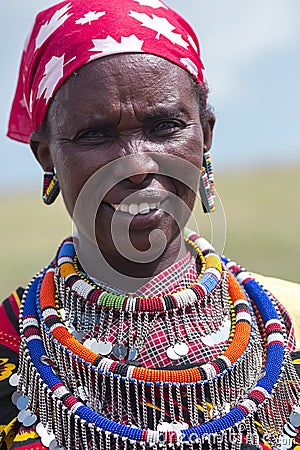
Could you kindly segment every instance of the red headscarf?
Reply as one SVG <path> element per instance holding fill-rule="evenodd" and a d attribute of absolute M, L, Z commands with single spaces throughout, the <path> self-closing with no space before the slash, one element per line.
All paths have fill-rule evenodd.
<path fill-rule="evenodd" d="M 59 3 L 41 12 L 37 16 L 29 38 L 26 43 L 21 62 L 18 82 L 9 120 L 8 137 L 28 144 L 31 133 L 37 130 L 44 119 L 51 100 L 62 83 L 77 69 L 92 60 L 113 54 L 128 53 L 146 53 L 163 57 L 187 70 L 200 84 L 204 82 L 204 68 L 200 58 L 200 52 L 198 40 L 191 26 L 179 15 L 160 0 L 72 0 Z"/>

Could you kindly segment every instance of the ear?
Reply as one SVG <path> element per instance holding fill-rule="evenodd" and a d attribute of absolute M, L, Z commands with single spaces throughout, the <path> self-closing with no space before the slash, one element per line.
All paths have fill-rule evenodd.
<path fill-rule="evenodd" d="M 33 132 L 30 137 L 30 145 L 32 152 L 44 171 L 45 172 L 49 172 L 53 169 L 54 165 L 51 154 L 47 139 L 45 137 L 42 133 L 38 132 Z"/>
<path fill-rule="evenodd" d="M 203 125 L 203 129 L 204 143 L 203 147 L 205 152 L 210 150 L 212 146 L 213 135 L 213 131 L 215 124 L 216 120 L 215 115 L 211 112 L 207 112 L 208 116 L 205 121 L 205 125 Z"/>

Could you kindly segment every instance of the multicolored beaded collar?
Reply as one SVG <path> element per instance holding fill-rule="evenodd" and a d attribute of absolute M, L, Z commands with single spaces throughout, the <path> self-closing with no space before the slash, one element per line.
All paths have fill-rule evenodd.
<path fill-rule="evenodd" d="M 61 247 L 57 259 L 57 265 L 59 269 L 58 283 L 57 287 L 60 293 L 71 293 L 80 298 L 81 302 L 100 307 L 114 308 L 128 312 L 162 312 L 184 307 L 200 301 L 204 297 L 208 295 L 216 287 L 220 280 L 222 275 L 222 264 L 220 258 L 206 241 L 193 233 L 189 233 L 185 238 L 186 242 L 196 250 L 199 259 L 202 267 L 205 267 L 205 273 L 200 273 L 195 283 L 187 289 L 182 290 L 166 295 L 157 296 L 150 298 L 120 295 L 112 294 L 97 286 L 90 280 L 79 275 L 74 266 L 74 259 L 76 255 L 75 247 L 71 239 L 66 240 Z M 69 304 L 63 304 L 63 308 L 68 308 Z"/>
<path fill-rule="evenodd" d="M 146 381 L 137 376 L 135 382 L 126 374 L 114 373 L 111 367 L 103 367 L 103 372 L 107 375 L 99 382 L 95 361 L 89 359 L 92 352 L 88 348 L 84 356 L 74 360 L 69 344 L 72 340 L 64 330 L 56 315 L 52 317 L 55 307 L 54 296 L 53 268 L 36 277 L 25 296 L 21 313 L 21 326 L 22 342 L 21 361 L 19 370 L 21 378 L 20 387 L 23 393 L 29 396 L 31 409 L 34 413 L 39 406 L 41 423 L 45 429 L 53 430 L 57 444 L 72 448 L 72 433 L 65 436 L 63 430 L 75 429 L 77 434 L 82 433 L 83 448 L 102 446 L 109 449 L 112 441 L 117 447 L 125 442 L 132 442 L 135 448 L 144 448 L 148 445 L 152 446 L 177 444 L 182 445 L 205 440 L 212 443 L 217 433 L 223 439 L 229 439 L 233 432 L 243 434 L 255 433 L 254 417 L 256 413 L 266 421 L 265 417 L 275 406 L 278 388 L 281 394 L 286 390 L 290 405 L 279 410 L 277 405 L 276 431 L 273 438 L 275 442 L 291 412 L 291 407 L 299 401 L 299 387 L 290 382 L 295 380 L 288 355 L 284 351 L 284 336 L 280 319 L 271 298 L 253 278 L 241 268 L 224 259 L 227 266 L 238 279 L 254 303 L 261 316 L 265 332 L 266 346 L 260 350 L 262 360 L 264 352 L 266 357 L 262 373 L 255 374 L 254 384 L 244 391 L 247 384 L 242 371 L 237 370 L 231 380 L 231 385 L 224 385 L 222 379 L 217 377 L 208 377 L 207 383 L 190 383 L 170 380 L 162 385 L 154 379 Z M 74 378 L 68 371 L 74 364 L 78 364 L 77 370 L 83 372 L 82 379 L 86 387 L 94 385 L 99 397 L 106 402 L 106 391 L 110 396 L 115 395 L 118 405 L 123 394 L 126 404 L 129 408 L 134 404 L 133 397 L 137 395 L 137 401 L 142 410 L 134 412 L 141 415 L 138 428 L 112 419 L 96 411 L 103 407 L 95 407 L 95 399 L 91 396 L 96 392 L 86 392 L 86 405 L 77 396 L 79 389 Z M 147 426 L 148 414 L 145 400 L 142 396 L 143 387 L 153 393 L 154 409 L 158 409 L 161 419 L 154 430 Z M 48 326 L 61 348 L 61 356 L 57 361 L 56 367 L 52 365 L 52 348 L 49 344 Z M 181 390 L 187 398 L 187 407 L 190 411 L 190 423 L 184 422 Z M 249 311 L 236 312 L 237 324 L 245 313 L 245 322 L 249 328 Z M 206 407 L 208 401 L 212 406 L 210 412 L 218 411 L 219 415 L 213 421 L 213 414 L 208 417 Z M 201 423 L 197 422 L 200 416 L 194 417 L 200 403 L 204 410 Z M 166 410 L 170 412 L 172 423 L 164 423 Z M 39 304 L 45 322 L 40 324 L 38 308 Z M 69 355 L 70 365 L 66 365 L 65 352 Z M 48 305 L 48 299 L 53 296 L 54 305 Z M 245 424 L 244 433 L 239 428 L 241 424 Z M 52 277 L 52 286 L 46 281 Z M 92 374 L 88 367 L 93 367 L 94 377 Z M 157 402 L 156 390 L 160 395 Z M 236 292 L 240 295 L 240 290 L 236 288 Z M 246 302 L 243 298 L 243 309 Z M 270 431 L 270 423 L 266 431 Z M 234 280 L 230 274 L 229 280 Z M 215 370 L 220 369 L 216 364 Z M 42 284 L 40 293 L 38 288 Z"/>
<path fill-rule="evenodd" d="M 206 242 L 200 240 L 203 246 L 203 250 L 187 235 L 185 239 L 190 247 L 196 251 L 202 269 L 196 280 L 186 289 L 179 289 L 175 292 L 149 298 L 125 295 L 116 295 L 94 285 L 93 281 L 77 273 L 74 262 L 76 258 L 74 243 L 70 240 L 65 240 L 58 254 L 57 263 L 58 268 L 55 277 L 55 282 L 66 320 L 71 323 L 75 322 L 78 327 L 86 333 L 90 328 L 94 329 L 100 323 L 97 330 L 99 336 L 96 342 L 91 343 L 101 355 L 105 356 L 112 352 L 117 358 L 122 359 L 128 351 L 121 343 L 112 347 L 109 337 L 109 331 L 111 327 L 112 311 L 120 311 L 119 322 L 121 331 L 124 327 L 124 314 L 130 323 L 128 360 L 135 360 L 145 339 L 144 335 L 150 325 L 153 326 L 154 320 L 149 321 L 154 315 L 165 313 L 165 320 L 167 327 L 166 333 L 169 338 L 169 348 L 166 349 L 168 357 L 173 360 L 179 359 L 190 351 L 185 341 L 191 339 L 187 322 L 186 309 L 193 308 L 193 317 L 198 317 L 201 312 L 203 316 L 199 322 L 207 325 L 208 333 L 221 327 L 225 330 L 231 324 L 223 318 L 228 316 L 230 311 L 228 299 L 228 294 L 223 288 L 228 289 L 220 258 Z M 203 299 L 207 301 L 204 315 L 203 308 L 199 308 L 199 304 Z M 184 316 L 180 318 L 185 330 L 179 330 L 179 315 Z M 214 299 L 215 292 L 219 292 L 219 296 Z M 170 316 L 174 318 L 172 327 Z M 120 336 L 119 341 L 124 340 L 124 336 Z M 138 344 L 133 342 L 133 335 Z M 103 313 L 109 311 L 108 317 Z M 214 291 L 214 296 L 209 295 Z M 211 315 L 211 319 L 209 323 L 209 315 Z M 79 333 L 75 333 L 77 339 Z M 139 339 L 142 333 L 143 338 Z M 101 333 L 100 325 L 103 329 Z"/>
<path fill-rule="evenodd" d="M 40 301 L 41 319 L 46 330 L 46 334 L 50 336 L 64 348 L 66 348 L 78 357 L 98 368 L 101 370 L 105 369 L 110 372 L 120 375 L 125 375 L 133 379 L 141 380 L 147 382 L 181 382 L 190 383 L 212 378 L 227 369 L 241 357 L 248 345 L 251 333 L 251 316 L 247 300 L 243 291 L 233 276 L 229 273 L 229 292 L 232 299 L 236 317 L 236 321 L 234 333 L 231 342 L 222 355 L 213 362 L 198 367 L 182 370 L 163 370 L 145 369 L 141 367 L 136 367 L 102 357 L 77 341 L 62 323 L 55 308 L 55 294 L 54 271 L 50 269 L 45 275 L 41 284 Z"/>

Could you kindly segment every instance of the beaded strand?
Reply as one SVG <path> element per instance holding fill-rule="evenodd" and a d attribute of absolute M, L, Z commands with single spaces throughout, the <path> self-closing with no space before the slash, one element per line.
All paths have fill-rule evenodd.
<path fill-rule="evenodd" d="M 237 276 L 256 306 L 262 318 L 266 333 L 267 345 L 265 367 L 265 374 L 251 391 L 247 398 L 222 417 L 206 423 L 183 430 L 163 432 L 163 436 L 166 443 L 185 442 L 194 442 L 208 434 L 221 433 L 243 421 L 249 415 L 251 416 L 270 395 L 280 378 L 284 355 L 284 343 L 282 327 L 278 314 L 270 298 L 248 273 L 241 271 Z M 34 281 L 26 296 L 23 312 L 23 340 L 29 351 L 32 362 L 43 380 L 52 391 L 54 399 L 58 397 L 69 410 L 76 414 L 84 421 L 91 423 L 103 430 L 114 435 L 129 439 L 130 441 L 143 443 L 159 443 L 162 436 L 161 432 L 141 429 L 123 425 L 110 420 L 99 414 L 90 410 L 72 395 L 53 371 L 52 367 L 46 366 L 40 360 L 46 354 L 39 328 L 38 314 L 35 301 L 38 284 L 49 277 L 54 275 L 54 269 L 50 269 L 44 276 Z M 51 306 L 47 305 L 49 316 L 53 320 L 52 333 L 58 329 L 62 337 L 66 336 L 56 318 L 51 317 Z M 55 289 L 54 283 L 50 288 L 46 282 L 43 294 L 52 294 Z M 232 265 L 229 260 L 224 261 L 232 271 Z M 242 319 L 244 311 L 238 313 Z"/>

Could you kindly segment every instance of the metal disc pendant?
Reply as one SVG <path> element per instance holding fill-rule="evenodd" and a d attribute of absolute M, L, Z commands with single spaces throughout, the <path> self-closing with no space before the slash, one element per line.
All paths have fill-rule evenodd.
<path fill-rule="evenodd" d="M 180 355 L 177 355 L 179 354 L 175 352 L 174 347 L 170 346 L 167 350 L 166 352 L 169 359 L 173 360 L 177 360 L 180 359 Z"/>
<path fill-rule="evenodd" d="M 94 341 L 98 342 L 96 340 L 92 338 L 87 338 L 89 339 L 86 339 L 83 343 L 84 346 L 90 350 L 91 350 L 91 347 Z"/>
<path fill-rule="evenodd" d="M 214 345 L 215 344 L 214 335 L 212 334 L 213 335 L 209 335 L 201 336 L 201 340 L 205 345 L 210 347 Z"/>
<path fill-rule="evenodd" d="M 17 391 L 16 391 L 12 393 L 11 399 L 13 404 L 16 405 L 18 400 L 22 395 L 22 393 Z"/>
<path fill-rule="evenodd" d="M 174 421 L 172 422 L 171 423 L 172 428 L 175 432 L 176 431 L 184 430 L 189 428 L 189 425 L 185 422 Z"/>
<path fill-rule="evenodd" d="M 222 343 L 229 339 L 231 327 L 231 320 L 227 317 L 218 332 L 218 342 L 216 343 Z"/>
<path fill-rule="evenodd" d="M 112 352 L 115 357 L 120 360 L 124 358 L 126 358 L 125 357 L 127 353 L 127 347 L 125 345 L 121 344 L 117 344 L 113 346 Z"/>
<path fill-rule="evenodd" d="M 132 361 L 136 360 L 136 359 L 138 355 L 138 349 L 137 351 L 136 347 L 132 347 L 129 353 L 128 357 L 128 361 Z"/>
<path fill-rule="evenodd" d="M 40 437 L 47 433 L 47 430 L 45 426 L 40 422 L 36 425 L 36 432 Z"/>
<path fill-rule="evenodd" d="M 98 353 L 101 355 L 105 356 L 111 353 L 112 349 L 112 344 L 109 342 L 99 341 L 98 344 Z"/>
<path fill-rule="evenodd" d="M 95 339 L 94 338 L 91 342 L 90 347 L 91 350 L 96 353 L 100 354 L 100 352 L 102 348 L 102 346 L 100 342 L 99 342 Z"/>
<path fill-rule="evenodd" d="M 26 409 L 20 411 L 17 417 L 18 417 L 18 421 L 22 423 L 23 423 L 23 422 L 28 415 L 31 415 L 30 411 Z"/>
<path fill-rule="evenodd" d="M 84 335 L 85 334 L 81 331 L 74 330 L 72 333 L 73 336 L 77 341 L 82 342 Z"/>
<path fill-rule="evenodd" d="M 290 437 L 295 438 L 297 436 L 297 432 L 295 427 L 294 427 L 290 424 L 289 423 L 285 423 L 284 426 L 283 430 L 285 434 L 289 436 Z"/>
<path fill-rule="evenodd" d="M 40 433 L 42 434 L 39 434 L 41 438 L 41 442 L 45 447 L 49 448 L 49 447 L 51 443 L 55 438 L 55 436 L 52 432 L 51 434 L 48 433 L 46 428 L 43 430 L 45 431 Z"/>
<path fill-rule="evenodd" d="M 36 424 L 37 418 L 38 417 L 34 414 L 29 414 L 31 415 L 27 415 L 23 421 L 24 428 L 25 427 L 31 427 L 35 422 Z"/>
<path fill-rule="evenodd" d="M 9 379 L 9 384 L 14 387 L 16 387 L 18 385 L 20 378 L 20 376 L 16 373 L 12 375 L 11 375 Z"/>
<path fill-rule="evenodd" d="M 46 447 L 49 447 L 51 443 L 55 438 L 55 435 L 52 433 L 48 433 L 48 426 L 45 427 L 41 422 L 39 422 L 36 427 L 36 431 L 38 435 L 39 435 L 41 439 L 41 443 Z"/>
<path fill-rule="evenodd" d="M 53 439 L 50 444 L 49 446 L 49 450 L 63 450 L 65 447 L 59 445 L 56 439 Z"/>
<path fill-rule="evenodd" d="M 45 434 L 41 436 L 41 442 L 45 447 L 49 448 L 49 447 L 51 443 L 55 437 L 53 434 L 49 435 L 50 434 Z"/>
<path fill-rule="evenodd" d="M 173 428 L 171 424 L 167 422 L 160 422 L 157 426 L 157 431 L 162 432 L 174 431 L 173 430 Z"/>
<path fill-rule="evenodd" d="M 296 428 L 300 427 L 300 407 L 296 407 L 292 413 L 290 415 L 289 420 L 292 426 L 294 426 Z"/>
<path fill-rule="evenodd" d="M 29 398 L 23 394 L 17 401 L 16 405 L 19 410 L 21 411 L 26 409 L 29 403 Z"/>
<path fill-rule="evenodd" d="M 186 356 L 188 354 L 189 350 L 189 348 L 187 344 L 182 342 L 183 343 L 176 343 L 174 346 L 174 351 L 180 356 Z"/>

